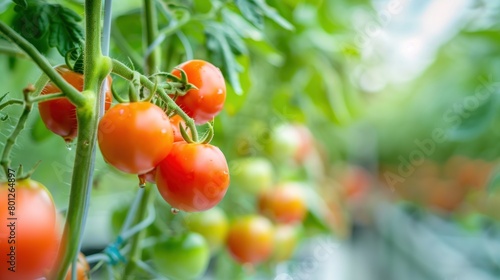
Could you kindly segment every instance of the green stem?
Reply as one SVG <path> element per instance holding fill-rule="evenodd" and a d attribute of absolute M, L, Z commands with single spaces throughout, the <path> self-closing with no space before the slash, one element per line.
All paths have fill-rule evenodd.
<path fill-rule="evenodd" d="M 30 99 L 32 103 L 39 103 L 44 102 L 55 99 L 61 98 L 65 96 L 65 94 L 63 93 L 56 93 L 52 94 L 49 94 L 41 95 L 37 97 L 35 97 Z"/>
<path fill-rule="evenodd" d="M 145 38 L 146 44 L 145 43 L 146 50 L 153 43 L 159 33 L 157 28 L 158 24 L 157 17 L 154 0 L 144 0 L 143 3 L 144 10 L 143 13 L 143 22 Z M 144 68 L 147 75 L 154 73 L 159 70 L 160 53 L 158 48 L 154 48 L 151 52 L 146 58 L 146 64 Z"/>
<path fill-rule="evenodd" d="M 115 20 L 112 21 L 111 35 L 116 44 L 127 57 L 129 57 L 133 64 L 137 66 L 142 64 L 141 63 L 141 59 L 140 54 L 139 56 L 130 45 L 128 41 L 123 37 Z"/>
<path fill-rule="evenodd" d="M 0 21 L 0 32 L 4 34 L 8 38 L 23 50 L 39 67 L 50 79 L 56 86 L 64 92 L 70 101 L 78 107 L 82 106 L 85 102 L 85 98 L 72 86 L 61 77 L 57 72 L 50 64 L 47 60 L 34 46 L 4 23 Z"/>
<path fill-rule="evenodd" d="M 140 232 L 133 236 L 130 242 L 131 246 L 131 250 L 129 254 L 129 259 L 126 265 L 124 270 L 123 279 L 129 279 L 136 266 L 135 261 L 141 259 L 142 250 L 140 244 L 141 240 L 145 237 L 145 231 L 141 230 Z M 138 209 L 137 215 L 135 220 L 136 224 L 145 219 L 147 212 L 147 206 L 149 205 L 152 192 L 151 189 L 153 188 L 150 186 L 145 186 L 144 193 L 139 204 Z"/>
<path fill-rule="evenodd" d="M 1 104 L 0 105 L 0 110 L 1 110 L 6 107 L 12 105 L 19 104 L 17 105 L 22 105 L 25 103 L 21 100 L 17 99 L 11 99 Z"/>
<path fill-rule="evenodd" d="M 29 58 L 25 53 L 15 48 L 10 47 L 6 46 L 0 46 L 0 53 L 2 53 L 11 56 L 22 58 Z"/>
<path fill-rule="evenodd" d="M 64 279 L 69 266 L 77 256 L 88 210 L 95 158 L 99 104 L 97 96 L 102 82 L 110 70 L 109 58 L 102 56 L 100 38 L 101 10 L 101 0 L 85 0 L 85 34 L 84 79 L 84 91 L 80 94 L 84 99 L 82 106 L 77 107 L 78 133 L 78 140 L 76 146 L 76 155 L 73 170 L 69 203 L 62 241 L 56 262 L 58 266 L 49 279 Z"/>
<path fill-rule="evenodd" d="M 193 119 L 189 117 L 161 87 L 157 87 L 157 92 L 162 99 L 167 103 L 168 107 L 173 109 L 186 123 L 192 133 L 193 141 L 198 141 L 198 136 L 195 123 L 194 123 Z M 129 68 L 118 60 L 112 59 L 113 69 L 113 73 L 117 74 L 124 78 L 131 81 L 134 77 L 134 71 Z M 152 91 L 156 85 L 145 76 L 141 74 L 140 79 L 141 85 L 142 85 Z"/>
<path fill-rule="evenodd" d="M 1 158 L 0 163 L 2 166 L 7 177 L 8 175 L 8 171 L 11 163 L 10 154 L 15 143 L 17 137 L 23 129 L 25 125 L 27 119 L 32 108 L 32 103 L 28 101 L 28 94 L 30 93 L 24 92 L 26 102 L 24 102 L 24 109 L 22 113 L 14 130 L 6 141 Z M 20 177 L 23 174 L 19 174 Z"/>

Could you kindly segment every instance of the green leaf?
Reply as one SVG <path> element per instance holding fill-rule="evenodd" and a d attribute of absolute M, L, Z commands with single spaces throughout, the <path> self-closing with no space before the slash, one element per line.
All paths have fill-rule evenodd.
<path fill-rule="evenodd" d="M 248 50 L 242 38 L 231 28 L 221 28 L 223 31 L 227 41 L 229 44 L 233 53 L 237 55 L 248 54 Z"/>
<path fill-rule="evenodd" d="M 495 118 L 499 100 L 496 93 L 493 93 L 474 110 L 466 110 L 460 115 L 462 122 L 457 126 L 451 129 L 449 135 L 450 139 L 462 141 L 476 138 L 486 131 L 490 126 Z M 463 106 L 466 109 L 468 99 L 471 98 L 479 102 L 475 96 L 469 96 L 464 99 Z"/>
<path fill-rule="evenodd" d="M 281 16 L 275 9 L 267 5 L 264 0 L 254 0 L 254 3 L 261 8 L 266 17 L 267 17 L 282 27 L 288 30 L 294 30 L 294 26 L 288 21 Z"/>
<path fill-rule="evenodd" d="M 263 29 L 264 25 L 264 19 L 263 14 L 261 10 L 257 4 L 254 1 L 250 0 L 235 0 L 235 3 L 238 8 L 245 19 L 246 19 L 255 26 L 259 28 L 259 29 Z"/>
<path fill-rule="evenodd" d="M 25 7 L 16 2 L 16 15 L 13 20 L 13 28 L 22 36 L 35 46 L 40 52 L 45 53 L 52 47 L 56 47 L 61 55 L 65 56 L 67 52 L 80 46 L 83 41 L 83 30 L 79 23 L 82 19 L 79 15 L 70 9 L 58 4 L 50 4 L 40 1 L 34 1 Z"/>
<path fill-rule="evenodd" d="M 233 88 L 236 94 L 242 94 L 242 90 L 238 75 L 242 68 L 238 63 L 232 51 L 229 43 L 224 35 L 223 28 L 218 24 L 212 24 L 207 27 L 206 31 L 207 33 L 207 48 L 210 50 L 215 62 L 216 61 L 221 61 L 223 66 L 225 66 L 221 68 L 228 78 L 229 82 Z"/>
<path fill-rule="evenodd" d="M 222 13 L 223 20 L 227 27 L 233 29 L 237 33 L 243 38 L 248 38 L 253 40 L 258 41 L 262 40 L 263 36 L 261 31 L 250 24 L 239 15 L 234 13 L 227 9 L 224 9 Z"/>
<path fill-rule="evenodd" d="M 26 0 L 13 0 L 14 3 L 18 6 L 23 9 L 25 9 L 29 6 L 28 5 Z"/>
<path fill-rule="evenodd" d="M 51 7 L 52 13 L 49 38 L 49 45 L 52 47 L 56 47 L 60 54 L 64 56 L 68 52 L 76 48 L 80 47 L 83 41 L 83 31 L 77 22 L 81 20 L 80 16 L 71 10 L 59 5 L 52 5 Z"/>

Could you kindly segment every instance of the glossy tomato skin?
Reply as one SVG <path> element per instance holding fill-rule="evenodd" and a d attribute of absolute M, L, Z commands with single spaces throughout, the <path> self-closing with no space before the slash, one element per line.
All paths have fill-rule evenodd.
<path fill-rule="evenodd" d="M 160 107 L 148 102 L 135 102 L 131 103 L 122 103 L 115 106 L 105 113 L 98 126 L 98 140 L 99 146 L 105 160 L 116 168 L 124 172 L 134 174 L 144 174 L 154 169 L 167 155 L 172 147 L 173 139 L 171 124 L 168 117 Z"/>
<path fill-rule="evenodd" d="M 223 198 L 229 185 L 229 172 L 227 162 L 223 154 L 220 149 L 209 144 L 204 144 L 180 142 L 173 143 L 172 149 L 165 159 L 157 166 L 156 179 L 157 186 L 160 193 L 167 203 L 177 209 L 189 212 L 204 211 L 216 206 Z"/>
<path fill-rule="evenodd" d="M 251 216 L 241 217 L 232 224 L 230 228 L 227 240 L 227 247 L 231 256 L 238 262 L 242 264 L 257 264 L 267 260 L 270 257 L 273 250 L 274 234 L 274 230 L 272 224 L 267 218 L 260 216 L 253 215 Z"/>
<path fill-rule="evenodd" d="M 78 256 L 77 262 L 77 266 L 76 279 L 79 280 L 88 280 L 89 278 L 90 267 L 84 255 L 80 252 Z M 72 268 L 71 266 L 66 275 L 66 276 L 65 280 L 71 280 L 72 272 Z"/>
<path fill-rule="evenodd" d="M 305 198 L 305 194 L 298 183 L 286 183 L 265 192 L 260 195 L 258 204 L 260 212 L 279 223 L 285 223 L 292 224 L 301 222 L 305 217 L 307 210 Z"/>
<path fill-rule="evenodd" d="M 217 207 L 202 212 L 196 213 L 192 213 L 186 218 L 185 223 L 187 227 L 190 231 L 196 232 L 200 234 L 205 238 L 208 243 L 211 252 L 213 253 L 217 252 L 224 243 L 228 233 L 229 225 L 226 215 L 222 209 Z"/>
<path fill-rule="evenodd" d="M 47 189 L 41 184 L 33 180 L 26 179 L 15 182 L 15 192 L 10 192 L 10 188 L 6 182 L 0 183 L 0 219 L 13 227 L 11 228 L 4 225 L 2 230 L 0 230 L 0 279 L 7 279 L 30 280 L 42 277 L 52 268 L 60 240 L 60 234 L 56 219 L 56 209 L 51 196 Z M 15 194 L 15 208 L 12 214 L 8 208 L 8 204 L 9 198 L 14 198 L 8 194 Z M 8 267 L 12 264 L 8 262 L 13 258 L 15 261 L 15 272 L 8 271 Z M 14 247 L 15 257 L 8 256 L 12 253 L 11 246 Z M 10 218 L 16 218 L 16 220 L 7 220 Z"/>
<path fill-rule="evenodd" d="M 64 138 L 65 142 L 71 142 L 77 135 L 77 126 L 76 107 L 66 98 L 60 98 L 40 103 L 38 104 L 40 115 L 46 127 L 54 133 Z M 74 72 L 65 66 L 59 66 L 55 69 L 62 77 L 76 89 L 81 92 L 83 89 L 84 78 L 82 74 Z M 107 111 L 110 107 L 112 101 L 111 84 L 112 81 L 110 75 L 106 80 L 106 88 L 105 108 Z M 43 95 L 61 92 L 60 89 L 51 82 L 49 82 L 44 88 L 41 93 Z"/>
<path fill-rule="evenodd" d="M 186 74 L 189 82 L 198 88 L 190 90 L 183 96 L 179 96 L 176 100 L 176 103 L 192 118 L 194 119 L 196 124 L 203 124 L 213 119 L 223 108 L 226 97 L 226 87 L 224 78 L 219 69 L 210 63 L 202 60 L 190 60 L 176 67 L 182 69 Z M 181 77 L 181 72 L 175 68 L 171 73 L 177 77 Z"/>
<path fill-rule="evenodd" d="M 190 232 L 177 236 L 169 237 L 167 240 L 154 246 L 153 259 L 157 270 L 170 279 L 177 280 L 184 280 L 199 279 L 207 269 L 210 257 L 209 249 L 204 237 L 197 233 Z"/>

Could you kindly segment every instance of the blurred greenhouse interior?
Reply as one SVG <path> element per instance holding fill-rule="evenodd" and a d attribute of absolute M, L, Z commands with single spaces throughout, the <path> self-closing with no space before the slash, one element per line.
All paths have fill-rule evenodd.
<path fill-rule="evenodd" d="M 472 0 L 250 0 L 274 7 L 263 19 L 262 28 L 254 26 L 247 17 L 241 17 L 233 1 L 161 1 L 170 11 L 189 10 L 193 17 L 216 6 L 222 11 L 213 21 L 233 22 L 234 41 L 229 41 L 232 69 L 225 51 L 218 52 L 205 21 L 189 21 L 177 29 L 187 36 L 169 40 L 168 33 L 161 45 L 163 71 L 169 71 L 187 58 L 186 41 L 193 56 L 209 61 L 221 68 L 228 86 L 224 110 L 215 118 L 213 143 L 223 152 L 229 165 L 231 182 L 223 201 L 217 206 L 231 225 L 242 216 L 266 214 L 262 194 L 270 189 L 292 184 L 299 189 L 307 209 L 300 221 L 287 229 L 271 218 L 275 232 L 282 232 L 286 239 L 273 239 L 274 250 L 271 257 L 257 264 L 241 264 L 233 259 L 226 240 L 210 249 L 210 263 L 200 279 L 349 280 L 500 280 L 500 172 L 498 168 L 500 129 L 500 1 Z M 137 198 L 137 175 L 124 174 L 106 163 L 98 151 L 89 211 L 83 235 L 82 250 L 93 268 L 90 279 L 119 279 L 130 248 L 117 243 L 129 210 Z M 63 140 L 47 131 L 35 108 L 13 150 L 13 166 L 23 165 L 29 168 L 41 161 L 32 177 L 49 188 L 63 221 L 68 205 L 72 168 L 76 153 L 67 149 Z M 175 215 L 154 186 L 147 184 L 153 192 L 143 218 L 152 222 L 141 233 L 142 258 L 135 275 L 125 279 L 177 279 L 164 268 L 173 257 L 158 245 L 171 236 L 193 230 L 189 225 L 195 214 L 182 211 Z M 144 55 L 140 33 L 141 0 L 114 1 L 110 55 L 130 66 L 137 63 L 130 53 Z M 1 48 L 9 42 L 0 39 L 0 90 L 21 98 L 23 88 L 42 73 L 29 59 L 4 55 Z M 11 106 L 0 111 L 9 119 L 0 123 L 2 146 L 18 120 L 21 109 Z M 8 22 L 13 19 L 13 4 L 5 0 L 0 6 L 0 20 Z M 113 74 L 113 88 L 126 95 L 128 83 Z M 59 1 L 82 16 L 84 1 Z M 45 53 L 53 66 L 65 62 L 54 49 Z M 172 22 L 159 15 L 159 26 L 167 26 Z M 208 127 L 198 126 L 200 136 Z M 285 208 L 283 212 L 289 214 L 297 209 Z"/>

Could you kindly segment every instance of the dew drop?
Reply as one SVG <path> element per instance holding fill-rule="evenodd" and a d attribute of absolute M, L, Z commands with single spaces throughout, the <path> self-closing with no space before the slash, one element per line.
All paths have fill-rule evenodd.
<path fill-rule="evenodd" d="M 174 214 L 174 215 L 179 213 L 181 211 L 179 209 L 175 208 L 171 208 L 171 213 Z"/>
<path fill-rule="evenodd" d="M 73 147 L 73 146 L 72 142 L 68 141 L 66 141 L 66 149 L 67 147 L 68 151 L 71 151 Z"/>
<path fill-rule="evenodd" d="M 140 174 L 142 175 L 138 175 L 139 182 L 139 186 L 140 188 L 144 188 L 146 185 L 146 178 L 144 174 Z"/>

